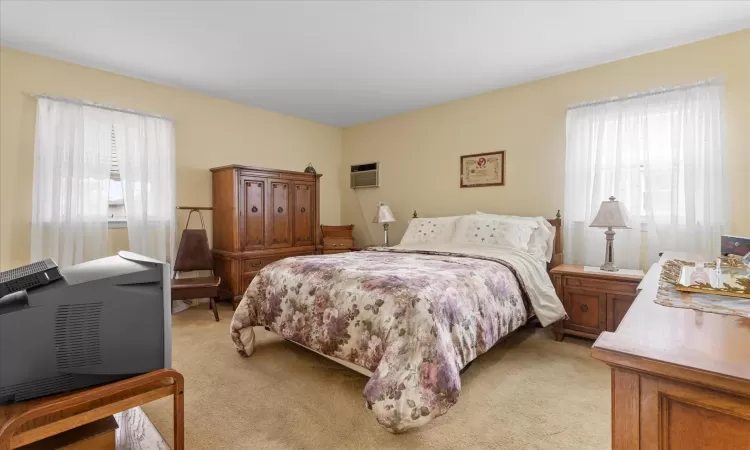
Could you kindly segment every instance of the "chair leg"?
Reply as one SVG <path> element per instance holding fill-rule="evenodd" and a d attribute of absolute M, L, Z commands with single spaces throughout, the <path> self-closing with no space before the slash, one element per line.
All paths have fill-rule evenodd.
<path fill-rule="evenodd" d="M 216 323 L 217 322 L 219 322 L 218 307 L 217 309 L 215 298 L 210 298 L 210 302 L 209 305 L 211 310 L 212 308 Z"/>

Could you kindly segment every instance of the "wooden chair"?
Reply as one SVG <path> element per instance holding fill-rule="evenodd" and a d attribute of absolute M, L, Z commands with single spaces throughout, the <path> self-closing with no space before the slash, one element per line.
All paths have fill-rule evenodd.
<path fill-rule="evenodd" d="M 214 312 L 215 321 L 219 321 L 218 311 L 216 305 L 219 296 L 218 289 L 222 278 L 213 274 L 213 258 L 209 246 L 202 214 L 196 207 L 189 211 L 186 227 L 183 231 L 175 260 L 171 291 L 172 300 L 186 300 L 204 298 L 210 298 L 209 308 Z M 176 279 L 177 272 L 199 271 L 197 270 L 208 270 L 212 272 L 210 276 Z M 190 218 L 193 212 L 197 212 L 200 218 L 202 229 L 188 229 Z"/>

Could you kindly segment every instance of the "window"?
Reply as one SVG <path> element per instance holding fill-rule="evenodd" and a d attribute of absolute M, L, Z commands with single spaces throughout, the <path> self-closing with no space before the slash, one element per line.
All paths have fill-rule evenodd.
<path fill-rule="evenodd" d="M 667 249 L 711 256 L 719 246 L 720 236 L 727 232 L 728 190 L 726 182 L 726 152 L 723 117 L 723 87 L 718 80 L 639 94 L 619 99 L 572 107 L 567 112 L 565 191 L 565 220 L 568 231 L 565 243 L 566 262 L 594 265 L 600 260 L 604 244 L 600 230 L 588 228 L 601 203 L 611 195 L 623 202 L 629 212 L 631 230 L 618 230 L 616 245 L 621 267 L 638 267 L 643 252 L 652 261 L 658 258 L 658 251 Z"/>
<path fill-rule="evenodd" d="M 588 164 L 593 175 L 600 170 L 597 180 L 602 191 L 616 190 L 628 209 L 632 219 L 643 221 L 670 222 L 673 216 L 683 220 L 686 215 L 685 194 L 685 151 L 680 143 L 673 141 L 682 131 L 684 125 L 658 103 L 644 108 L 637 116 L 631 117 L 618 113 L 609 115 L 597 126 L 601 133 L 596 139 L 597 151 L 591 152 Z"/>
<path fill-rule="evenodd" d="M 122 182 L 120 174 L 119 163 L 116 150 L 116 143 L 114 125 L 111 131 L 111 163 L 109 187 L 108 204 L 109 228 L 122 228 L 126 227 L 127 219 L 124 200 L 124 196 Z"/>
<path fill-rule="evenodd" d="M 62 267 L 105 256 L 110 252 L 107 240 L 109 228 L 127 227 L 126 215 L 131 225 L 128 229 L 128 250 L 161 260 L 169 260 L 174 250 L 175 220 L 174 125 L 169 119 L 106 107 L 93 106 L 81 101 L 40 98 L 37 104 L 34 162 L 34 184 L 32 204 L 31 255 L 35 260 L 51 257 Z M 128 197 L 127 209 L 123 198 Z"/>

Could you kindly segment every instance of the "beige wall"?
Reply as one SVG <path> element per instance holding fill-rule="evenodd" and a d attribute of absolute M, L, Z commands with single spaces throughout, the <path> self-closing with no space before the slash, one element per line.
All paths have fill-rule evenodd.
<path fill-rule="evenodd" d="M 382 243 L 382 227 L 370 223 L 378 200 L 387 201 L 399 221 L 392 225 L 391 242 L 399 242 L 414 208 L 424 217 L 469 213 L 477 210 L 552 217 L 563 205 L 566 106 L 577 103 L 644 91 L 653 88 L 683 84 L 715 77 L 723 77 L 726 87 L 726 107 L 729 171 L 731 195 L 731 229 L 734 234 L 750 235 L 750 49 L 750 29 L 740 32 L 607 64 L 408 113 L 345 129 L 343 134 L 344 166 L 375 161 L 381 162 L 380 188 L 353 191 L 346 186 L 346 178 L 342 177 L 342 223 L 354 223 L 359 244 Z M 465 154 L 480 153 L 506 149 L 506 183 L 505 187 L 459 188 L 459 156 Z"/>
<path fill-rule="evenodd" d="M 750 169 L 750 29 L 744 31 L 599 66 L 392 117 L 343 130 L 194 93 L 174 89 L 4 48 L 0 49 L 0 269 L 28 262 L 35 105 L 32 95 L 41 93 L 87 100 L 171 116 L 176 124 L 177 204 L 211 204 L 210 167 L 232 163 L 301 170 L 310 161 L 323 174 L 320 217 L 325 224 L 354 223 L 358 245 L 382 242 L 382 228 L 370 223 L 378 200 L 387 201 L 400 221 L 392 225 L 391 242 L 399 241 L 414 208 L 424 217 L 468 213 L 478 210 L 552 217 L 563 205 L 566 106 L 573 104 L 717 77 L 725 79 L 731 197 L 731 229 L 734 234 L 750 235 L 750 205 L 746 175 Z M 459 156 L 482 152 L 506 149 L 506 186 L 459 189 Z M 380 188 L 352 191 L 348 186 L 348 165 L 374 161 L 381 162 Z M 111 230 L 110 251 L 127 248 L 127 233 L 123 230 Z M 180 214 L 178 227 L 184 227 L 185 215 Z"/>
<path fill-rule="evenodd" d="M 176 140 L 176 199 L 178 205 L 212 205 L 210 167 L 233 163 L 302 171 L 310 161 L 323 176 L 321 183 L 321 221 L 328 224 L 340 224 L 341 129 L 336 128 L 203 95 L 166 87 L 1 47 L 0 52 L 0 268 L 8 268 L 29 262 L 30 243 L 31 194 L 33 173 L 35 106 L 34 94 L 45 94 L 85 100 L 169 116 L 175 120 Z M 128 247 L 126 230 L 111 230 L 109 247 L 112 252 Z M 187 215 L 179 214 L 177 227 L 183 227 Z M 209 212 L 207 226 L 211 228 L 211 217 Z"/>

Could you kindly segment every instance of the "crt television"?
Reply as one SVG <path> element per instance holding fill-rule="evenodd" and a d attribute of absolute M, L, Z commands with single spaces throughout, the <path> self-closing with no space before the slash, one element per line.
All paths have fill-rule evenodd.
<path fill-rule="evenodd" d="M 0 300 L 0 405 L 105 383 L 171 366 L 171 318 L 170 269 L 167 263 L 123 250 L 118 255 L 87 262 L 58 270 L 51 259 L 0 274 L 0 292 L 5 293 Z"/>

